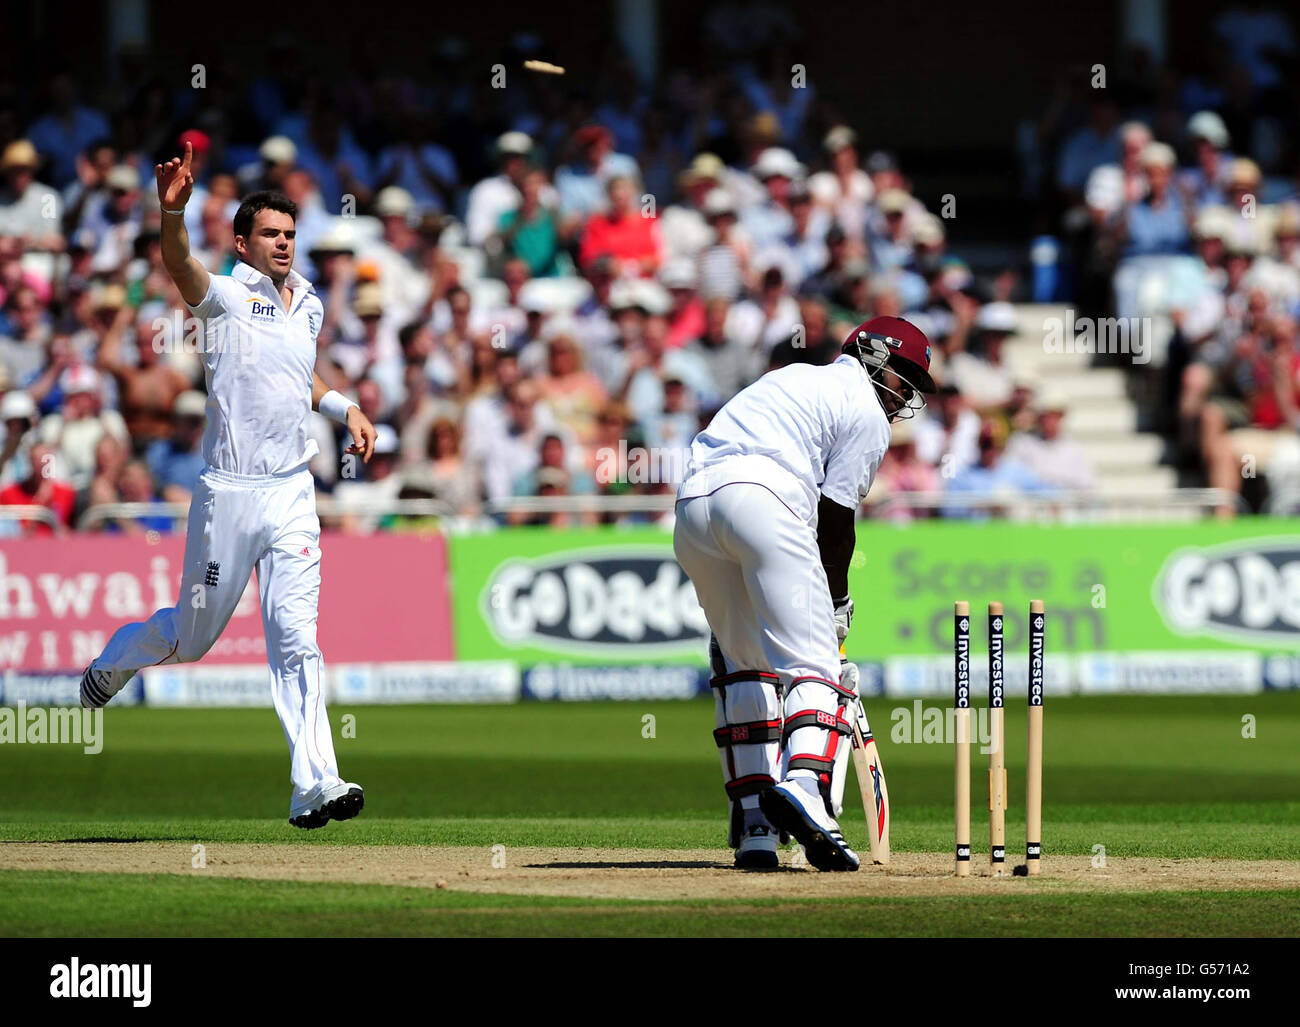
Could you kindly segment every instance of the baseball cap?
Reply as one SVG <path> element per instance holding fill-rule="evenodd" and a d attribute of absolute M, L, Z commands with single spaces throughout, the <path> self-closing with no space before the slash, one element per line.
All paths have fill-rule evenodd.
<path fill-rule="evenodd" d="M 696 155 L 687 169 L 686 178 L 690 181 L 719 181 L 725 169 L 723 161 L 713 153 L 703 152 Z"/>
<path fill-rule="evenodd" d="M 1200 138 L 1209 142 L 1217 149 L 1225 149 L 1229 144 L 1230 138 L 1225 124 L 1220 115 L 1213 111 L 1205 110 L 1196 113 L 1190 118 L 1186 126 L 1187 134 L 1194 139 Z"/>
<path fill-rule="evenodd" d="M 389 455 L 397 453 L 400 448 L 400 440 L 394 428 L 387 424 L 380 424 L 375 426 L 376 435 L 373 452 L 376 455 Z"/>
<path fill-rule="evenodd" d="M 703 212 L 706 218 L 711 218 L 726 214 L 735 214 L 735 206 L 728 192 L 720 188 L 715 188 L 706 194 L 703 204 Z"/>
<path fill-rule="evenodd" d="M 660 283 L 667 289 L 693 289 L 697 283 L 696 270 L 692 259 L 684 257 L 677 257 L 665 263 L 659 274 Z"/>
<path fill-rule="evenodd" d="M 823 140 L 823 146 L 827 152 L 833 153 L 856 144 L 857 136 L 853 129 L 844 125 L 837 125 L 829 130 Z"/>
<path fill-rule="evenodd" d="M 188 142 L 194 152 L 206 154 L 211 148 L 210 136 L 198 129 L 191 129 L 182 133 L 178 139 L 178 143 L 181 148 Z"/>
<path fill-rule="evenodd" d="M 38 416 L 36 404 L 32 398 L 27 392 L 20 390 L 13 390 L 6 393 L 0 401 L 0 421 L 6 421 L 14 419 L 22 419 L 35 420 Z"/>
<path fill-rule="evenodd" d="M 414 209 L 414 199 L 408 191 L 399 186 L 391 185 L 380 190 L 375 199 L 375 211 L 381 217 L 395 216 L 408 217 Z"/>
<path fill-rule="evenodd" d="M 1232 161 L 1229 167 L 1228 181 L 1232 187 L 1253 188 L 1259 185 L 1261 178 L 1260 168 L 1254 161 L 1248 158 L 1237 158 Z"/>
<path fill-rule="evenodd" d="M 936 246 L 944 242 L 945 236 L 944 230 L 940 219 L 934 215 L 927 212 L 919 218 L 913 229 L 913 238 L 915 243 L 925 246 Z"/>
<path fill-rule="evenodd" d="M 292 164 L 297 158 L 297 147 L 291 139 L 282 135 L 276 135 L 266 139 L 259 148 L 259 157 L 268 164 Z"/>
<path fill-rule="evenodd" d="M 140 185 L 140 177 L 135 168 L 127 164 L 119 164 L 111 168 L 105 177 L 105 181 L 109 189 L 128 192 L 138 189 Z"/>
<path fill-rule="evenodd" d="M 383 311 L 382 292 L 377 282 L 367 282 L 357 286 L 352 306 L 353 312 L 359 317 L 382 315 Z"/>
<path fill-rule="evenodd" d="M 75 365 L 64 370 L 59 378 L 59 387 L 65 397 L 81 393 L 92 393 L 99 396 L 100 390 L 100 375 L 95 369 L 86 365 Z"/>
<path fill-rule="evenodd" d="M 530 136 L 521 131 L 508 131 L 497 137 L 496 148 L 499 155 L 519 155 L 526 156 L 533 150 L 533 141 Z"/>
<path fill-rule="evenodd" d="M 346 219 L 338 218 L 325 232 L 320 235 L 312 246 L 310 251 L 312 256 L 342 253 L 355 253 L 356 245 L 353 231 Z"/>
<path fill-rule="evenodd" d="M 1009 302 L 997 301 L 985 305 L 978 313 L 975 320 L 975 328 L 982 331 L 1001 333 L 1015 333 L 1018 328 L 1018 320 L 1013 306 Z"/>
<path fill-rule="evenodd" d="M 196 390 L 186 390 L 178 395 L 174 403 L 172 412 L 174 417 L 193 417 L 204 418 L 206 414 L 206 395 Z"/>
<path fill-rule="evenodd" d="M 898 170 L 898 163 L 895 157 L 889 152 L 881 150 L 872 153 L 868 158 L 865 164 L 865 170 L 870 174 L 876 174 Z"/>
<path fill-rule="evenodd" d="M 26 168 L 35 169 L 39 164 L 38 154 L 33 144 L 28 139 L 17 139 L 6 146 L 0 159 L 0 169 L 19 168 Z"/>
<path fill-rule="evenodd" d="M 877 202 L 881 210 L 886 213 L 903 213 L 909 206 L 912 197 L 904 190 L 897 188 L 891 188 L 883 191 L 880 195 Z"/>
<path fill-rule="evenodd" d="M 1166 144 L 1158 141 L 1154 141 L 1146 144 L 1140 152 L 1140 162 L 1144 167 L 1155 166 L 1167 168 L 1172 168 L 1176 163 L 1176 156 L 1173 149 Z"/>
<path fill-rule="evenodd" d="M 584 148 L 598 143 L 612 140 L 612 136 L 608 129 L 599 124 L 589 124 L 583 126 L 576 131 L 573 138 L 577 145 Z"/>
<path fill-rule="evenodd" d="M 1064 392 L 1058 388 L 1051 388 L 1044 391 L 1041 397 L 1036 397 L 1033 405 L 1042 413 L 1053 412 L 1064 413 L 1068 408 L 1068 400 Z"/>
<path fill-rule="evenodd" d="M 753 167 L 753 175 L 761 180 L 779 176 L 794 179 L 802 177 L 805 168 L 788 149 L 780 147 L 769 147 L 761 152 Z"/>

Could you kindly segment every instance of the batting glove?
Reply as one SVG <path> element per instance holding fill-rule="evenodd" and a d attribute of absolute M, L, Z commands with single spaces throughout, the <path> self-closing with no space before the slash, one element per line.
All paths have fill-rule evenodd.
<path fill-rule="evenodd" d="M 838 643 L 842 646 L 849 632 L 853 615 L 854 605 L 852 599 L 847 596 L 835 603 L 834 616 Z"/>

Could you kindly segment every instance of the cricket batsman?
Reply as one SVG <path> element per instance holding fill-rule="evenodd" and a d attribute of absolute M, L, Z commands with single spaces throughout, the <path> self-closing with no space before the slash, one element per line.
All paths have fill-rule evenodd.
<path fill-rule="evenodd" d="M 839 658 L 854 613 L 846 578 L 855 543 L 854 518 L 889 447 L 891 421 L 913 416 L 936 387 L 930 375 L 930 345 L 923 331 L 898 317 L 876 317 L 853 329 L 835 362 L 825 366 L 798 364 L 771 371 L 732 398 L 694 440 L 686 476 L 677 494 L 674 548 L 679 563 L 691 579 L 713 633 L 710 648 L 718 746 L 732 815 L 730 837 L 738 868 L 777 867 L 779 834 L 789 834 L 804 847 L 809 863 L 821 870 L 857 870 L 860 859 L 844 840 L 836 819 L 842 804 L 854 704 L 858 702 L 856 666 Z"/>
<path fill-rule="evenodd" d="M 314 370 L 324 307 L 309 282 L 294 270 L 296 205 L 277 192 L 254 192 L 242 202 L 234 218 L 235 247 L 240 260 L 229 276 L 212 275 L 191 255 L 183 213 L 194 186 L 189 142 L 183 155 L 155 168 L 162 218 L 162 260 L 192 315 L 203 325 L 203 361 L 208 394 L 202 452 L 206 465 L 191 501 L 179 600 L 175 608 L 157 611 L 146 621 L 121 627 L 84 673 L 79 690 L 83 707 L 101 708 L 143 667 L 199 661 L 223 632 L 256 567 L 274 705 L 290 748 L 292 791 L 289 820 L 297 828 L 315 828 L 357 816 L 364 804 L 363 789 L 339 776 L 324 698 L 325 670 L 316 637 L 320 575 L 320 529 L 308 461 L 319 451 L 308 429 L 311 409 L 346 425 L 352 440 L 348 452 L 370 461 L 376 430 L 357 405 L 324 385 Z"/>

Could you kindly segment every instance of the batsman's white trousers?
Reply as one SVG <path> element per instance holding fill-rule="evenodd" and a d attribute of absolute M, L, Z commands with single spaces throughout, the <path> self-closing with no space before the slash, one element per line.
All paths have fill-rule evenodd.
<path fill-rule="evenodd" d="M 775 672 L 786 690 L 786 715 L 811 708 L 833 713 L 838 703 L 834 692 L 820 685 L 802 684 L 792 689 L 794 680 L 808 677 L 839 682 L 840 664 L 833 608 L 814 529 L 765 487 L 751 482 L 734 482 L 706 495 L 677 501 L 673 550 L 695 588 L 696 594 L 722 650 L 728 674 L 742 670 Z M 783 757 L 788 763 L 788 753 L 824 747 L 825 733 L 819 728 L 801 728 L 793 734 Z M 808 774 L 773 766 L 775 780 Z"/>
<path fill-rule="evenodd" d="M 181 586 L 177 607 L 158 611 L 147 620 L 119 628 L 92 666 L 111 675 L 112 691 L 116 692 L 142 667 L 198 661 L 211 648 L 227 625 L 256 567 L 274 705 L 290 748 L 292 785 L 291 816 L 304 811 L 322 788 L 340 783 L 324 696 L 325 669 L 316 638 L 320 574 L 319 521 L 316 514 L 313 478 L 306 469 L 275 476 L 249 477 L 207 468 L 201 475 L 191 501 Z"/>

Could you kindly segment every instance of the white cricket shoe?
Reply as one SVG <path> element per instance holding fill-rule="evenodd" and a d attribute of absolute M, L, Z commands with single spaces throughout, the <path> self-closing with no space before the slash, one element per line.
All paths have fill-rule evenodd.
<path fill-rule="evenodd" d="M 774 828 L 764 824 L 753 824 L 744 831 L 735 854 L 735 867 L 745 869 L 772 869 L 779 866 L 777 834 Z"/>
<path fill-rule="evenodd" d="M 769 821 L 778 829 L 791 835 L 804 848 L 808 862 L 820 871 L 856 871 L 860 865 L 859 857 L 846 843 L 836 821 L 830 817 L 820 796 L 815 798 L 796 783 L 784 782 L 761 793 L 759 800 L 760 808 Z"/>
<path fill-rule="evenodd" d="M 299 811 L 291 812 L 289 823 L 296 828 L 313 829 L 322 827 L 331 820 L 343 821 L 357 817 L 364 805 L 364 795 L 362 787 L 356 783 L 343 782 L 339 784 L 325 788 Z"/>

